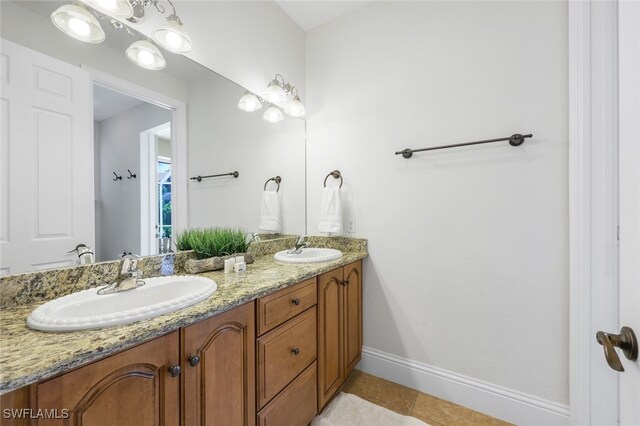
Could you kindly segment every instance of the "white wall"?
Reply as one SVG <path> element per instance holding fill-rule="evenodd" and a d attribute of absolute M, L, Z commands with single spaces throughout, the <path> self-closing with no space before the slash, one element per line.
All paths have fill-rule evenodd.
<path fill-rule="evenodd" d="M 306 52 L 308 123 L 308 213 L 310 233 L 316 233 L 323 177 L 334 168 L 343 171 L 347 218 L 357 218 L 357 236 L 368 237 L 370 257 L 364 263 L 364 346 L 418 363 L 500 387 L 557 404 L 564 411 L 568 400 L 568 231 L 567 6 L 562 2 L 373 2 L 307 33 Z M 410 161 L 394 155 L 395 151 L 506 136 L 516 132 L 533 133 L 535 137 L 516 149 L 504 143 L 415 154 Z M 434 385 L 429 391 L 455 401 L 457 397 Z"/>
<path fill-rule="evenodd" d="M 96 234 L 100 237 L 99 246 L 100 260 L 118 259 L 123 252 L 141 253 L 141 234 L 140 225 L 141 219 L 140 204 L 141 194 L 140 189 L 142 180 L 148 181 L 148 177 L 140 174 L 140 133 L 149 129 L 171 121 L 172 116 L 171 111 L 145 103 L 114 116 L 99 123 L 100 175 L 99 179 L 100 189 L 100 197 L 98 201 L 100 222 Z M 128 174 L 127 169 L 138 175 L 136 179 L 127 179 Z M 113 171 L 122 176 L 122 180 L 114 181 Z"/>
<path fill-rule="evenodd" d="M 180 100 L 186 100 L 186 83 L 164 72 L 152 72 L 143 69 L 130 62 L 126 57 L 123 52 L 113 49 L 104 43 L 98 44 L 85 43 L 74 39 L 64 34 L 53 25 L 50 20 L 12 2 L 1 1 L 0 32 L 2 37 L 53 57 L 78 66 L 85 65 L 131 82 L 141 86 Z"/>
<path fill-rule="evenodd" d="M 262 194 L 265 181 L 277 175 L 281 176 L 282 181 L 279 193 L 282 213 L 283 233 L 301 234 L 305 232 L 305 121 L 288 117 L 276 124 L 270 124 L 262 119 L 263 110 L 252 113 L 241 111 L 235 106 L 243 92 L 242 88 L 222 78 L 209 77 L 189 83 L 189 164 L 190 176 L 218 174 L 239 171 L 239 178 L 225 177 L 206 179 L 201 182 L 189 180 L 189 222 L 191 227 L 225 226 L 242 227 L 251 232 L 258 232 Z"/>
<path fill-rule="evenodd" d="M 171 156 L 171 143 L 169 139 L 158 137 L 157 144 L 157 155 L 160 157 L 170 158 Z"/>

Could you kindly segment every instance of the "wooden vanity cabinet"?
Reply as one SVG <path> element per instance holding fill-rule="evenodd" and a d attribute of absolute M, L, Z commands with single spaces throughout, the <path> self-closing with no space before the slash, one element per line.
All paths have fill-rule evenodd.
<path fill-rule="evenodd" d="M 0 398 L 3 408 L 29 408 L 34 416 L 44 409 L 58 418 L 16 419 L 0 419 L 0 425 L 60 426 L 65 425 L 103 426 L 122 425 L 151 426 L 261 426 L 306 426 L 337 392 L 361 358 L 362 342 L 362 264 L 357 261 L 215 316 L 56 377 L 9 393 Z"/>
<path fill-rule="evenodd" d="M 338 269 L 320 275 L 318 279 L 318 404 L 320 411 L 340 388 L 353 369 L 361 359 L 362 349 L 362 265 L 361 261 L 357 261 Z"/>
<path fill-rule="evenodd" d="M 182 361 L 184 381 L 183 403 L 184 411 L 184 425 L 193 426 L 255 426 L 255 338 L 254 303 L 248 303 L 225 313 L 213 317 L 185 328 L 182 335 L 184 352 Z"/>
<path fill-rule="evenodd" d="M 67 373 L 32 386 L 36 391 L 30 402 L 31 407 L 48 410 L 57 409 L 58 419 L 40 418 L 32 423 L 41 426 L 75 425 L 96 426 L 132 425 L 139 426 L 197 426 L 255 426 L 255 332 L 254 303 L 248 303 L 239 307 Z M 15 394 L 10 397 L 17 402 L 23 394 Z M 64 419 L 63 409 L 69 409 L 69 419 Z"/>
<path fill-rule="evenodd" d="M 47 381 L 38 384 L 35 404 L 38 409 L 54 411 L 58 418 L 40 418 L 36 421 L 39 426 L 76 425 L 107 426 L 118 425 L 180 425 L 180 376 L 175 374 L 179 365 L 179 344 L 178 331 L 166 335 Z M 67 409 L 69 418 L 65 419 L 63 409 Z"/>
<path fill-rule="evenodd" d="M 318 412 L 317 396 L 317 284 L 315 277 L 257 300 L 256 306 L 258 327 L 260 335 L 257 340 L 257 378 L 256 382 L 258 411 L 257 422 L 259 426 L 307 426 Z"/>

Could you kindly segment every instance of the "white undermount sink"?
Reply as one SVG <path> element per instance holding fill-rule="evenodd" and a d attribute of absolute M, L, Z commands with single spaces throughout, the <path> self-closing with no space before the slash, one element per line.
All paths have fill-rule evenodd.
<path fill-rule="evenodd" d="M 32 311 L 27 320 L 28 327 L 38 330 L 52 332 L 63 332 L 102 328 L 130 323 L 180 310 L 210 297 L 217 289 L 217 284 L 211 279 L 193 276 L 171 276 L 144 279 L 146 285 L 131 290 L 102 295 L 97 294 L 98 288 L 89 289 L 58 298 L 38 307 Z"/>
<path fill-rule="evenodd" d="M 277 252 L 274 256 L 274 260 L 286 263 L 312 263 L 323 262 L 337 259 L 343 256 L 343 253 L 339 250 L 327 248 L 303 248 L 301 253 L 295 254 L 289 254 L 288 250 Z"/>

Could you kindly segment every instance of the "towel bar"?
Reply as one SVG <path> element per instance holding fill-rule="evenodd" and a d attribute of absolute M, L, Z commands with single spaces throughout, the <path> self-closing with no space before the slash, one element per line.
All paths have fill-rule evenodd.
<path fill-rule="evenodd" d="M 203 178 L 204 179 L 217 177 L 228 176 L 233 176 L 234 178 L 238 178 L 239 174 L 236 170 L 234 172 L 219 174 L 203 176 L 190 177 L 191 180 L 196 180 L 199 182 L 201 182 Z"/>
<path fill-rule="evenodd" d="M 271 181 L 274 181 L 277 185 L 276 193 L 277 192 L 279 192 L 280 186 L 281 181 L 282 183 L 282 179 L 280 176 L 276 176 L 267 180 L 264 185 L 264 190 L 266 191 L 268 183 Z"/>
<path fill-rule="evenodd" d="M 343 179 L 340 171 L 338 170 L 334 170 L 327 175 L 324 180 L 323 186 L 326 187 L 327 180 L 330 176 L 334 178 L 335 179 L 340 179 L 340 183 L 339 187 L 341 188 L 343 184 Z"/>
<path fill-rule="evenodd" d="M 510 146 L 519 146 L 523 144 L 525 138 L 530 138 L 534 135 L 530 134 L 521 135 L 523 134 L 513 134 L 512 136 L 508 137 L 486 140 L 471 142 L 447 145 L 418 149 L 410 149 L 408 148 L 401 151 L 395 152 L 395 155 L 402 155 L 406 160 L 412 157 L 413 153 L 426 151 L 443 149 L 466 146 L 498 142 L 503 141 L 509 141 Z"/>

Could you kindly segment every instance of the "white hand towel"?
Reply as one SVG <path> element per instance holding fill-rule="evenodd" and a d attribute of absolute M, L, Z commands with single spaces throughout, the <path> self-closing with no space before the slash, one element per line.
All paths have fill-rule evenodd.
<path fill-rule="evenodd" d="M 277 190 L 265 190 L 263 193 L 259 230 L 269 233 L 281 233 L 281 213 Z"/>
<path fill-rule="evenodd" d="M 341 191 L 338 186 L 324 188 L 321 206 L 318 231 L 335 235 L 339 235 L 343 233 L 343 213 Z"/>

